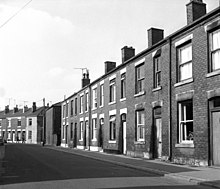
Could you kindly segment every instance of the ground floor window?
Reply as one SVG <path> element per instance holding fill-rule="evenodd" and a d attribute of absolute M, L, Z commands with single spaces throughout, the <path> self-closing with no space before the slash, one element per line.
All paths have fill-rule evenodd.
<path fill-rule="evenodd" d="M 81 120 L 80 125 L 80 139 L 82 142 L 83 138 L 83 122 Z"/>
<path fill-rule="evenodd" d="M 97 138 L 97 119 L 95 118 L 93 119 L 92 120 L 92 140 L 96 140 Z"/>
<path fill-rule="evenodd" d="M 179 113 L 178 112 L 179 124 L 179 128 L 178 132 L 179 138 L 179 143 L 193 143 L 194 134 L 193 133 L 193 105 L 192 100 L 187 100 L 189 101 L 183 101 L 185 102 L 178 103 Z"/>
<path fill-rule="evenodd" d="M 110 116 L 109 125 L 110 123 L 110 138 L 108 139 L 112 140 L 116 140 L 116 119 L 115 114 L 114 116 Z"/>
<path fill-rule="evenodd" d="M 142 111 L 137 111 L 136 114 L 136 140 L 139 141 L 144 141 L 145 139 L 145 117 L 144 110 L 140 110 Z"/>
<path fill-rule="evenodd" d="M 62 132 L 62 138 L 65 139 L 65 125 L 63 125 Z"/>
<path fill-rule="evenodd" d="M 28 131 L 28 139 L 32 139 L 32 131 Z"/>

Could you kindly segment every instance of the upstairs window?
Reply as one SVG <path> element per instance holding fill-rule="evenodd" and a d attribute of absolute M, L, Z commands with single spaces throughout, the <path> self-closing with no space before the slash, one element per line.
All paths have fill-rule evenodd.
<path fill-rule="evenodd" d="M 188 44 L 183 46 L 179 48 L 178 49 L 178 67 L 179 81 L 181 81 L 192 78 L 192 44 L 190 43 Z"/>
<path fill-rule="evenodd" d="M 66 103 L 66 117 L 68 117 L 68 105 L 70 104 Z"/>
<path fill-rule="evenodd" d="M 115 79 L 112 79 L 110 82 L 109 90 L 110 92 L 110 97 L 109 102 L 115 102 L 116 100 L 116 83 Z"/>
<path fill-rule="evenodd" d="M 80 96 L 80 113 L 84 112 L 83 111 L 83 96 Z"/>
<path fill-rule="evenodd" d="M 161 86 L 161 60 L 160 56 L 156 57 L 154 59 L 154 88 L 157 88 Z"/>
<path fill-rule="evenodd" d="M 210 71 L 212 72 L 216 70 L 219 70 L 220 68 L 220 29 L 219 29 L 211 33 L 210 34 L 210 54 L 211 60 Z"/>
<path fill-rule="evenodd" d="M 18 119 L 17 122 L 17 126 L 21 126 L 21 119 Z"/>
<path fill-rule="evenodd" d="M 28 121 L 28 125 L 31 126 L 32 124 L 32 118 L 29 118 Z"/>
<path fill-rule="evenodd" d="M 136 78 L 135 83 L 136 90 L 136 94 L 138 94 L 142 92 L 144 92 L 144 64 L 140 64 L 142 65 L 138 65 L 135 69 L 135 73 L 136 77 L 134 78 Z"/>
<path fill-rule="evenodd" d="M 88 91 L 85 95 L 85 111 L 87 112 L 89 108 L 89 98 Z"/>
<path fill-rule="evenodd" d="M 70 113 L 72 117 L 73 115 L 73 100 L 71 100 L 70 105 L 71 103 L 70 107 L 71 105 L 70 109 Z"/>
<path fill-rule="evenodd" d="M 75 115 L 77 115 L 77 98 L 75 98 Z"/>
<path fill-rule="evenodd" d="M 125 98 L 126 96 L 126 73 L 122 73 L 124 74 L 121 74 L 121 99 Z"/>
<path fill-rule="evenodd" d="M 104 102 L 104 85 L 102 85 L 104 84 L 100 85 L 100 106 L 103 106 Z"/>
<path fill-rule="evenodd" d="M 63 119 L 65 116 L 65 111 L 66 107 L 67 106 L 63 105 Z"/>
<path fill-rule="evenodd" d="M 179 134 L 179 143 L 193 143 L 193 137 L 194 139 L 193 130 L 193 105 L 192 100 L 188 100 L 190 101 L 185 101 L 178 104 L 179 108 Z"/>
<path fill-rule="evenodd" d="M 97 107 L 97 88 L 94 88 L 93 91 L 93 95 L 92 93 L 93 97 L 92 95 L 93 99 L 93 109 L 96 109 Z"/>

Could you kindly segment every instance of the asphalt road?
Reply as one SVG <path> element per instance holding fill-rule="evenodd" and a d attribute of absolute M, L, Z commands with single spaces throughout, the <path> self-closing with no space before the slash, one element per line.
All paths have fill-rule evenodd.
<path fill-rule="evenodd" d="M 153 173 L 124 167 L 110 163 L 76 155 L 50 149 L 37 145 L 15 144 L 8 144 L 0 149 L 0 189 L 14 188 L 18 189 L 33 188 L 49 188 L 53 189 L 60 188 L 111 188 L 162 188 L 167 188 L 171 189 L 176 188 L 180 189 L 191 188 L 199 189 L 200 188 L 205 189 L 210 187 L 197 186 L 181 181 L 182 182 L 162 177 Z"/>

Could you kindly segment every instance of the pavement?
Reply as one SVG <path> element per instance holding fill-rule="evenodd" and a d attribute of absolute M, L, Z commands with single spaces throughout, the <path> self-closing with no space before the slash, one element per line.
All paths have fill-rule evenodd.
<path fill-rule="evenodd" d="M 168 162 L 165 162 L 158 159 L 154 160 L 148 160 L 144 158 L 135 158 L 124 155 L 112 154 L 101 152 L 97 152 L 72 148 L 68 148 L 53 146 L 46 146 L 45 147 L 56 150 L 68 153 L 72 153 L 72 154 L 86 157 L 102 161 L 108 162 L 119 165 L 131 168 L 145 171 L 152 172 L 165 177 L 183 180 L 196 184 L 200 185 L 209 186 L 216 188 L 220 188 L 220 167 L 194 167 L 187 165 L 179 165 Z"/>

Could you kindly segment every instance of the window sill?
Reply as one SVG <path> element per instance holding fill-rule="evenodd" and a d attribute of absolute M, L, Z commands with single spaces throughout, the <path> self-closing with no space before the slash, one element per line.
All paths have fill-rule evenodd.
<path fill-rule="evenodd" d="M 120 102 L 126 101 L 126 98 L 122 98 L 121 100 L 120 98 Z"/>
<path fill-rule="evenodd" d="M 144 95 L 145 95 L 145 91 L 141 91 L 143 92 L 140 92 L 134 95 L 134 97 L 138 97 Z"/>
<path fill-rule="evenodd" d="M 79 142 L 83 142 L 83 139 L 80 139 Z"/>
<path fill-rule="evenodd" d="M 220 70 L 215 70 L 217 71 L 214 71 L 210 73 L 209 72 L 206 76 L 207 78 L 212 77 L 218 75 L 220 75 Z"/>
<path fill-rule="evenodd" d="M 116 101 L 112 101 L 114 102 L 109 102 L 108 105 L 116 104 Z"/>
<path fill-rule="evenodd" d="M 189 78 L 191 79 L 187 79 L 178 83 L 174 84 L 174 87 L 178 87 L 183 85 L 188 84 L 193 82 L 193 78 Z"/>
<path fill-rule="evenodd" d="M 194 148 L 194 143 L 182 143 L 178 144 L 175 144 L 175 147 L 180 148 Z"/>
<path fill-rule="evenodd" d="M 146 141 L 135 141 L 134 144 L 141 144 L 141 145 L 146 143 L 144 142 Z"/>
<path fill-rule="evenodd" d="M 97 139 L 93 139 L 90 141 L 95 142 L 97 141 Z"/>
<path fill-rule="evenodd" d="M 96 110 L 98 108 L 93 108 L 92 111 Z"/>
<path fill-rule="evenodd" d="M 107 142 L 111 144 L 116 144 L 116 140 L 112 141 L 114 140 L 110 141 Z"/>
<path fill-rule="evenodd" d="M 104 106 L 105 105 L 100 105 L 99 108 L 103 108 Z"/>
<path fill-rule="evenodd" d="M 162 87 L 160 86 L 158 87 L 153 89 L 152 92 L 156 92 L 157 91 L 162 90 Z"/>

